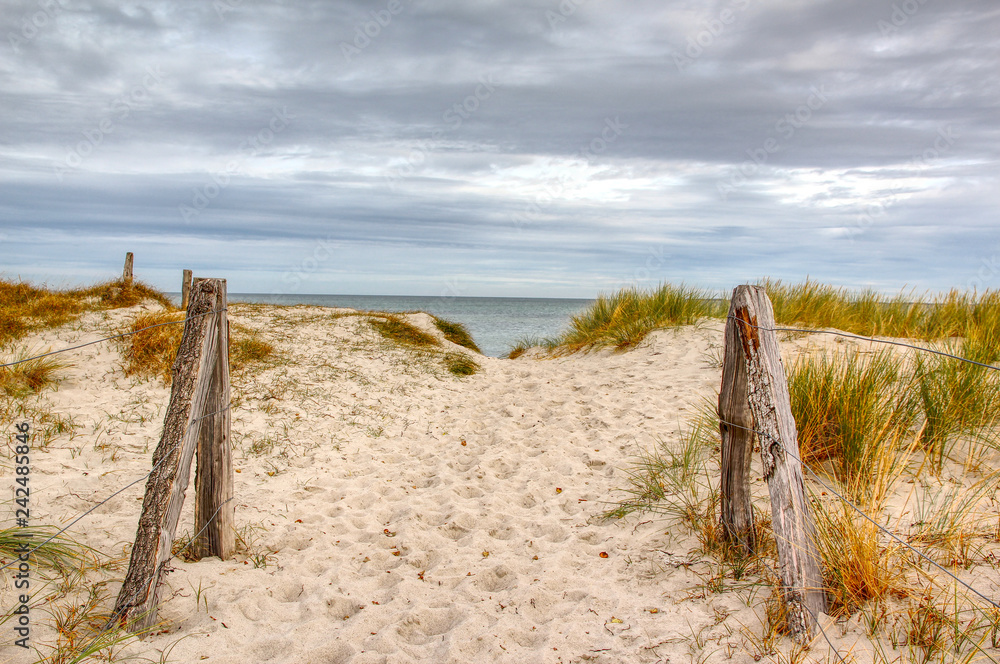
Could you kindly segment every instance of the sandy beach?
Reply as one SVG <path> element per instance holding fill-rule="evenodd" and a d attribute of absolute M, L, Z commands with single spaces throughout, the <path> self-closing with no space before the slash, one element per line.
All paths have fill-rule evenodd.
<path fill-rule="evenodd" d="M 722 592 L 711 583 L 719 564 L 696 552 L 697 541 L 691 533 L 657 514 L 602 520 L 627 484 L 627 471 L 640 453 L 664 441 L 672 445 L 705 399 L 714 400 L 720 379 L 722 321 L 655 332 L 629 353 L 601 351 L 548 358 L 533 350 L 515 360 L 475 356 L 482 369 L 468 378 L 450 375 L 438 358 L 384 341 L 360 316 L 333 317 L 334 309 L 231 304 L 230 321 L 260 331 L 276 348 L 276 362 L 236 378 L 233 423 L 239 552 L 234 560 L 172 561 L 162 594 L 161 631 L 124 647 L 120 654 L 174 662 L 354 664 L 421 662 L 753 662 L 765 657 L 753 645 L 761 630 L 768 587 L 727 581 Z M 76 427 L 33 455 L 33 523 L 60 525 L 146 473 L 161 430 L 170 390 L 158 381 L 137 381 L 122 374 L 120 348 L 112 341 L 65 354 L 71 364 L 57 390 L 41 395 L 46 407 L 71 419 Z M 141 481 L 104 505 L 70 530 L 72 536 L 117 564 L 85 573 L 89 584 L 105 581 L 103 610 L 110 611 L 124 572 L 143 497 Z M 32 348 L 59 348 L 100 338 L 116 330 L 131 316 L 156 304 L 85 315 L 71 325 L 29 337 Z M 445 340 L 426 314 L 410 314 L 409 321 L 439 338 L 445 350 L 472 353 Z M 191 536 L 194 497 L 190 489 L 178 533 Z M 34 643 L 55 643 L 53 628 L 38 621 Z M 6 640 L 0 660 L 25 661 Z M 854 622 L 829 631 L 835 640 L 858 628 Z M 810 656 L 822 660 L 828 646 L 818 640 Z M 757 470 L 753 485 L 763 498 L 767 491 Z M 792 350 L 815 341 L 798 338 L 787 343 Z"/>

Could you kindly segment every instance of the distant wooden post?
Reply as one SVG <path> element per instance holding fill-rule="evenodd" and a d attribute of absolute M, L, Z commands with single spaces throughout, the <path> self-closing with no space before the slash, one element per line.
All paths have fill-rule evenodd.
<path fill-rule="evenodd" d="M 153 455 L 153 469 L 147 481 L 144 500 L 128 571 L 116 602 L 113 620 L 140 631 L 155 624 L 160 576 L 169 558 L 190 476 L 192 458 L 199 449 L 199 472 L 202 484 L 212 481 L 217 483 L 207 499 L 200 493 L 194 512 L 203 517 L 201 523 L 215 515 L 215 520 L 232 530 L 234 504 L 223 502 L 232 497 L 232 467 L 229 448 L 228 381 L 229 376 L 226 337 L 226 286 L 224 280 L 208 279 L 193 284 L 182 340 L 172 370 L 172 390 L 161 439 Z M 224 557 L 232 556 L 233 536 L 219 533 L 220 524 L 214 523 L 206 529 L 206 545 L 198 544 L 200 551 Z M 203 473 L 201 465 L 212 470 Z"/>
<path fill-rule="evenodd" d="M 735 417 L 730 422 L 758 430 L 764 477 L 768 483 L 783 593 L 788 613 L 788 628 L 802 642 L 812 637 L 818 615 L 827 609 L 814 523 L 805 493 L 801 465 L 799 461 L 796 425 L 791 410 L 788 388 L 776 335 L 772 330 L 775 326 L 772 306 L 762 287 L 742 285 L 734 289 L 726 331 L 724 382 L 720 396 L 720 417 Z M 735 436 L 735 427 L 722 426 L 724 439 L 723 480 L 723 527 L 743 545 L 748 522 L 752 531 L 752 521 L 746 518 L 749 496 L 748 469 L 752 436 Z M 744 367 L 745 382 L 741 387 L 739 367 L 730 366 L 741 362 Z M 745 425 L 747 417 L 743 405 L 745 400 L 752 425 Z"/>
<path fill-rule="evenodd" d="M 133 280 L 133 252 L 127 252 L 123 269 L 122 281 L 127 285 L 131 285 Z"/>
<path fill-rule="evenodd" d="M 192 271 L 188 269 L 184 269 L 182 275 L 181 304 L 181 308 L 186 310 L 189 302 L 189 297 L 192 281 Z"/>

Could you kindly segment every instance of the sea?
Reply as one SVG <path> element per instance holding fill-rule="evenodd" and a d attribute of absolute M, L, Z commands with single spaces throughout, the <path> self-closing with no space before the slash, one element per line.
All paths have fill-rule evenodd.
<path fill-rule="evenodd" d="M 304 304 L 378 311 L 401 312 L 418 310 L 428 312 L 438 317 L 463 324 L 486 356 L 504 357 L 522 339 L 554 337 L 568 329 L 571 316 L 581 312 L 590 306 L 594 300 L 585 299 L 512 298 L 498 297 L 439 297 L 368 295 L 330 295 L 324 294 L 302 295 L 247 293 L 229 293 L 229 301 L 289 305 Z"/>

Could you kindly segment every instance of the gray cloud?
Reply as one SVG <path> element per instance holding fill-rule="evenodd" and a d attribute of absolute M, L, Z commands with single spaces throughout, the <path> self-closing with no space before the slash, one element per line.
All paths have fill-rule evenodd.
<path fill-rule="evenodd" d="M 463 294 L 584 296 L 631 281 L 681 280 L 714 288 L 765 275 L 894 289 L 963 287 L 997 251 L 998 77 L 1000 10 L 988 2 L 758 1 L 651 2 L 389 0 L 291 3 L 278 0 L 124 3 L 45 0 L 7 2 L 0 18 L 0 213 L 5 273 L 62 284 L 112 273 L 125 250 L 135 250 L 151 281 L 174 289 L 175 273 L 188 265 L 230 275 L 234 292 L 285 289 L 297 273 L 300 292 L 438 293 L 450 279 L 465 283 Z M 331 254 L 305 275 L 300 266 L 318 251 Z"/>

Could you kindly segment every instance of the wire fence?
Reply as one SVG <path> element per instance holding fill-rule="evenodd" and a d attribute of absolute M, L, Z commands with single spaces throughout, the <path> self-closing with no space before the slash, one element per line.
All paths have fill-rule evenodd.
<path fill-rule="evenodd" d="M 882 525 L 815 473 L 810 471 L 811 477 L 827 491 L 887 536 L 951 579 L 959 586 L 964 588 L 996 610 L 1000 610 L 1000 604 L 961 578 L 892 531 Z M 881 339 L 837 331 L 806 328 L 766 327 L 756 325 L 731 315 L 726 318 L 734 320 L 741 324 L 761 331 L 819 334 L 842 337 L 879 344 L 896 346 L 941 356 L 965 363 L 1000 372 L 1000 367 L 976 361 L 943 351 L 889 339 Z M 748 431 L 778 444 L 783 451 L 798 462 L 805 470 L 809 470 L 800 457 L 783 445 L 781 441 L 769 433 L 756 429 L 720 419 L 720 424 Z M 816 625 L 833 652 L 842 663 L 848 663 L 834 645 L 819 619 L 804 602 L 802 606 L 811 614 Z M 978 644 L 968 640 L 976 649 L 991 661 L 997 661 Z M 777 578 L 781 578 L 776 569 L 764 563 Z M 979 607 L 970 610 L 981 610 Z"/>
<path fill-rule="evenodd" d="M 131 336 L 147 330 L 163 326 L 185 324 L 188 320 L 192 320 L 227 310 L 227 308 L 221 308 L 190 316 L 186 316 L 180 320 L 159 323 L 128 332 L 49 352 L 8 363 L 0 364 L 0 368 L 10 367 L 46 357 L 76 350 L 101 343 Z M 133 486 L 147 479 L 171 455 L 164 455 L 147 473 L 119 489 L 92 507 L 76 516 L 69 523 L 27 552 L 19 552 L 19 555 L 29 556 L 57 538 L 90 514 L 117 496 Z M 188 429 L 202 420 L 226 411 L 231 408 L 231 402 L 223 408 L 194 419 L 188 425 Z M 190 540 L 185 548 L 195 541 L 200 533 L 219 515 L 217 509 L 198 534 Z M 16 555 L 12 561 L 0 566 L 1 571 L 20 561 Z"/>

